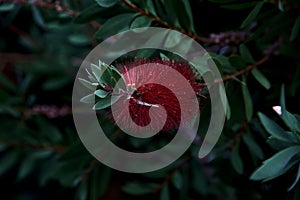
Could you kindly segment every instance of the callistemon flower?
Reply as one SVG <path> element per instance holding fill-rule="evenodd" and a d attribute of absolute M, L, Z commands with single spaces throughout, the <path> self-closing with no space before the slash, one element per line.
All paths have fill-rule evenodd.
<path fill-rule="evenodd" d="M 120 124 L 130 127 L 132 125 L 132 121 L 137 125 L 141 127 L 147 126 L 153 119 L 153 127 L 157 123 L 161 123 L 161 119 L 157 116 L 154 115 L 152 119 L 149 113 L 150 109 L 153 109 L 155 115 L 155 109 L 162 107 L 165 109 L 167 117 L 162 129 L 163 132 L 177 129 L 181 123 L 188 123 L 192 120 L 195 109 L 195 102 L 191 99 L 201 92 L 199 81 L 199 77 L 187 62 L 180 62 L 172 60 L 165 60 L 157 59 L 152 61 L 146 60 L 136 60 L 117 67 L 123 77 L 128 91 L 123 91 L 124 95 L 117 101 L 122 102 L 128 101 L 128 109 L 124 109 L 124 105 L 116 106 L 114 109 L 114 120 Z M 184 122 L 182 115 L 184 110 L 185 114 L 186 112 Z M 169 73 L 171 69 L 177 73 Z M 196 99 L 197 107 L 199 110 L 197 98 L 193 98 Z M 162 83 L 166 83 L 166 85 L 160 84 Z M 129 115 L 125 113 L 129 111 Z M 175 87 L 176 92 L 173 91 Z"/>

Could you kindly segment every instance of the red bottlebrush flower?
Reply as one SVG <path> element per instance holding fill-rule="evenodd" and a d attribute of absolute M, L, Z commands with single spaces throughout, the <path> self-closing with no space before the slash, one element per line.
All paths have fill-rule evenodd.
<path fill-rule="evenodd" d="M 154 127 L 156 123 L 161 123 L 161 119 L 159 117 L 151 119 L 149 112 L 150 108 L 156 109 L 160 106 L 164 107 L 167 117 L 164 125 L 162 129 L 164 132 L 177 129 L 181 123 L 188 123 L 188 120 L 182 121 L 183 108 L 186 114 L 187 112 L 185 119 L 193 120 L 192 119 L 195 107 L 195 105 L 191 105 L 196 101 L 191 100 L 193 95 L 195 96 L 202 91 L 201 90 L 197 74 L 187 62 L 179 62 L 172 60 L 164 60 L 158 59 L 153 61 L 145 60 L 137 60 L 133 62 L 130 62 L 118 68 L 121 74 L 123 74 L 127 88 L 127 92 L 117 101 L 121 102 L 128 101 L 129 109 L 124 109 L 124 104 L 114 107 L 114 120 L 130 128 L 132 121 L 137 125 L 141 127 L 147 126 L 153 119 Z M 162 65 L 175 70 L 178 76 L 170 76 L 169 72 Z M 176 95 L 172 90 L 172 88 L 177 90 Z M 167 82 L 167 85 L 162 85 L 161 82 Z M 182 83 L 184 78 L 185 84 Z M 138 66 L 146 66 L 142 68 Z M 129 111 L 129 115 L 125 113 Z M 153 66 L 157 67 L 154 70 Z"/>

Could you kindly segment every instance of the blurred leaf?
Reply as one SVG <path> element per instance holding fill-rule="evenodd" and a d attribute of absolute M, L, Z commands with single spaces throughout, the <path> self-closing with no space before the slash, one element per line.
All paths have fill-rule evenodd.
<path fill-rule="evenodd" d="M 46 90 L 54 90 L 65 87 L 65 86 L 72 80 L 67 77 L 63 76 L 62 77 L 58 77 L 49 79 L 44 82 L 42 86 L 43 89 Z"/>
<path fill-rule="evenodd" d="M 24 179 L 25 177 L 29 175 L 29 173 L 31 173 L 35 166 L 35 159 L 37 159 L 33 156 L 35 155 L 29 155 L 25 158 L 24 158 L 21 164 L 18 172 L 18 176 L 17 179 L 20 180 Z"/>
<path fill-rule="evenodd" d="M 261 85 L 267 89 L 270 89 L 271 85 L 267 78 L 257 69 L 253 69 L 251 72 L 252 74 L 255 78 Z"/>
<path fill-rule="evenodd" d="M 160 200 L 170 200 L 170 196 L 169 191 L 168 184 L 165 184 L 161 190 L 160 195 Z"/>
<path fill-rule="evenodd" d="M 34 21 L 38 24 L 37 25 L 43 28 L 45 28 L 45 23 L 43 18 L 40 12 L 36 6 L 32 6 L 32 13 Z"/>
<path fill-rule="evenodd" d="M 251 96 L 249 91 L 247 85 L 242 85 L 242 89 L 244 101 L 245 106 L 246 116 L 246 117 L 249 122 L 252 118 L 253 114 L 253 105 Z M 246 82 L 245 78 L 243 76 L 243 81 Z"/>
<path fill-rule="evenodd" d="M 298 169 L 297 173 L 296 178 L 292 185 L 289 187 L 288 191 L 291 191 L 296 185 L 300 179 L 300 163 Z"/>
<path fill-rule="evenodd" d="M 257 169 L 251 176 L 250 179 L 253 180 L 258 180 L 271 179 L 278 176 L 287 171 L 292 166 L 288 166 L 289 163 L 293 157 L 300 153 L 300 146 L 293 146 L 288 148 L 287 148 L 275 154 L 275 155 L 268 159 L 264 161 L 262 166 Z"/>
<path fill-rule="evenodd" d="M 255 61 L 252 56 L 249 50 L 246 45 L 242 44 L 239 46 L 239 48 L 241 55 L 245 61 L 251 64 L 255 63 Z"/>
<path fill-rule="evenodd" d="M 225 3 L 235 2 L 237 0 L 208 0 L 209 2 L 218 3 L 222 4 Z"/>
<path fill-rule="evenodd" d="M 284 9 L 283 2 L 280 0 L 278 2 L 278 9 L 283 12 L 284 12 Z"/>
<path fill-rule="evenodd" d="M 150 193 L 154 190 L 153 189 L 158 185 L 153 183 L 133 182 L 129 182 L 124 185 L 122 189 L 123 191 L 129 194 L 138 196 L 139 195 L 145 195 Z"/>
<path fill-rule="evenodd" d="M 139 28 L 145 27 L 149 27 L 151 25 L 152 21 L 149 17 L 143 16 L 139 16 L 135 18 L 132 22 L 130 26 L 130 29 Z"/>
<path fill-rule="evenodd" d="M 8 152 L 2 156 L 1 155 L 0 162 L 0 176 L 2 175 L 8 170 L 18 161 L 19 157 L 19 155 L 17 151 L 12 151 Z"/>
<path fill-rule="evenodd" d="M 247 146 L 250 152 L 251 153 L 252 153 L 257 157 L 260 159 L 263 159 L 264 157 L 262 149 L 260 147 L 251 136 L 249 133 L 249 131 L 248 131 L 244 134 L 243 134 L 242 138 L 245 143 Z"/>
<path fill-rule="evenodd" d="M 95 0 L 100 6 L 105 7 L 110 7 L 117 3 L 119 1 L 117 0 Z"/>
<path fill-rule="evenodd" d="M 90 40 L 89 39 L 86 35 L 82 34 L 73 34 L 68 36 L 68 40 L 71 44 L 80 46 L 84 46 L 90 44 Z"/>
<path fill-rule="evenodd" d="M 14 84 L 14 83 L 11 82 L 4 74 L 0 73 L 0 85 L 1 85 L 6 89 L 13 92 L 16 92 L 17 88 Z"/>
<path fill-rule="evenodd" d="M 292 41 L 296 39 L 299 35 L 300 29 L 300 14 L 296 19 L 293 27 L 292 30 L 290 37 L 291 42 Z"/>
<path fill-rule="evenodd" d="M 129 29 L 131 21 L 133 20 L 136 15 L 137 14 L 129 13 L 124 13 L 126 14 L 121 14 L 111 18 L 106 21 L 95 34 L 96 39 L 101 40 L 105 39 L 113 35 Z"/>
<path fill-rule="evenodd" d="M 177 172 L 173 175 L 172 180 L 172 182 L 177 189 L 179 190 L 181 189 L 183 185 L 183 181 L 182 176 L 179 172 Z"/>
<path fill-rule="evenodd" d="M 103 195 L 106 190 L 110 180 L 111 169 L 107 167 L 104 167 L 96 166 L 93 172 L 93 174 L 91 174 L 91 189 L 90 193 L 91 195 L 91 199 L 95 199 L 96 200 Z"/>
<path fill-rule="evenodd" d="M 235 55 L 230 57 L 229 56 L 229 61 L 233 67 L 239 70 L 244 69 L 247 65 L 244 59 L 240 56 Z"/>
<path fill-rule="evenodd" d="M 75 200 L 86 200 L 88 195 L 88 184 L 85 182 L 83 180 L 77 189 L 75 195 Z"/>
<path fill-rule="evenodd" d="M 253 1 L 255 2 L 248 2 L 236 4 L 222 5 L 221 7 L 228 9 L 234 10 L 238 10 L 247 9 L 247 8 L 255 6 L 257 3 L 257 1 Z"/>
<path fill-rule="evenodd" d="M 15 8 L 15 4 L 11 3 L 5 3 L 1 5 L 0 6 L 0 12 L 9 11 L 13 10 Z"/>
<path fill-rule="evenodd" d="M 257 3 L 253 10 L 251 11 L 247 17 L 242 23 L 240 27 L 241 28 L 243 28 L 241 29 L 245 28 L 253 22 L 259 13 L 262 8 L 264 4 L 263 0 L 262 2 Z"/>
<path fill-rule="evenodd" d="M 239 154 L 239 150 L 240 142 L 239 140 L 234 146 L 231 153 L 231 158 L 230 158 L 232 166 L 233 166 L 237 173 L 242 174 L 244 169 L 243 163 L 241 158 Z"/>

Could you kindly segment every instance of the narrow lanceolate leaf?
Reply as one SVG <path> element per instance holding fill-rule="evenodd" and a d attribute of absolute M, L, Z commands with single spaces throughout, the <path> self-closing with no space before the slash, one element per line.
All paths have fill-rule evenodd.
<path fill-rule="evenodd" d="M 262 158 L 264 157 L 262 149 L 260 147 L 251 136 L 248 130 L 243 136 L 242 138 L 245 143 L 247 146 L 250 152 L 254 154 L 254 155 L 260 159 L 264 159 Z"/>
<path fill-rule="evenodd" d="M 252 119 L 253 111 L 253 105 L 250 93 L 249 92 L 247 85 L 242 85 L 242 91 L 244 100 L 245 110 L 247 120 L 250 121 Z M 243 78 L 244 83 L 245 82 L 245 78 Z"/>
<path fill-rule="evenodd" d="M 300 15 L 299 15 L 296 20 L 292 29 L 292 30 L 290 38 L 291 41 L 295 40 L 299 35 L 300 31 Z"/>
<path fill-rule="evenodd" d="M 269 134 L 274 137 L 280 140 L 287 142 L 297 142 L 297 139 L 294 137 L 292 136 L 294 135 L 287 132 L 286 132 L 278 125 L 277 124 L 262 113 L 258 113 L 258 115 L 264 127 Z"/>
<path fill-rule="evenodd" d="M 253 69 L 251 72 L 252 74 L 255 78 L 261 85 L 267 89 L 270 89 L 271 85 L 267 78 L 258 70 L 257 69 Z"/>
<path fill-rule="evenodd" d="M 242 44 L 241 44 L 239 48 L 241 56 L 242 56 L 245 61 L 251 64 L 255 63 L 255 61 L 246 45 Z"/>
<path fill-rule="evenodd" d="M 270 158 L 264 161 L 262 166 L 257 169 L 251 176 L 250 179 L 255 180 L 263 180 L 277 177 L 279 175 L 287 171 L 293 165 L 289 165 L 289 163 L 292 159 L 294 157 L 300 153 L 300 146 L 293 146 L 288 148 L 287 148 L 279 152 Z"/>
<path fill-rule="evenodd" d="M 174 174 L 172 178 L 172 182 L 177 189 L 180 190 L 182 188 L 183 184 L 183 179 L 181 174 L 177 172 L 177 173 Z"/>
<path fill-rule="evenodd" d="M 156 186 L 156 184 L 150 183 L 147 184 L 139 182 L 130 182 L 128 183 L 121 189 L 125 192 L 132 195 L 145 195 L 151 193 Z"/>
<path fill-rule="evenodd" d="M 99 99 L 95 105 L 93 107 L 94 110 L 100 110 L 108 107 L 115 103 L 120 97 L 121 96 L 108 96 L 102 99 Z"/>
<path fill-rule="evenodd" d="M 97 83 L 93 83 L 84 79 L 80 78 L 79 79 L 79 80 L 82 84 L 84 86 L 92 91 L 95 91 L 97 86 Z"/>
<path fill-rule="evenodd" d="M 80 99 L 80 102 L 85 103 L 94 103 L 95 101 L 95 95 L 94 94 L 90 94 Z"/>
<path fill-rule="evenodd" d="M 288 191 L 291 191 L 296 185 L 300 179 L 300 163 L 299 165 L 297 175 L 295 180 L 291 186 L 289 187 Z"/>
<path fill-rule="evenodd" d="M 130 26 L 131 29 L 145 27 L 149 27 L 151 25 L 152 21 L 149 17 L 143 16 L 139 16 L 135 18 L 132 22 Z"/>
<path fill-rule="evenodd" d="M 170 200 L 170 196 L 169 189 L 167 184 L 165 184 L 165 186 L 161 189 L 160 196 L 160 200 Z"/>
<path fill-rule="evenodd" d="M 264 4 L 263 0 L 262 2 L 257 3 L 257 4 L 254 8 L 249 14 L 245 20 L 243 22 L 240 28 L 243 28 L 241 29 L 245 28 L 253 22 L 259 13 L 262 8 Z"/>
<path fill-rule="evenodd" d="M 243 172 L 244 167 L 243 164 L 242 160 L 239 154 L 239 146 L 240 142 L 238 141 L 235 145 L 233 149 L 232 148 L 231 157 L 231 163 L 235 170 L 240 174 L 244 173 Z"/>
<path fill-rule="evenodd" d="M 126 13 L 124 14 L 120 14 L 107 20 L 100 28 L 96 33 L 95 35 L 96 39 L 102 40 L 108 37 L 121 32 L 129 29 L 131 22 L 134 18 L 137 15 L 133 13 Z"/>
<path fill-rule="evenodd" d="M 100 6 L 105 7 L 110 7 L 117 3 L 119 1 L 117 0 L 95 0 Z"/>
<path fill-rule="evenodd" d="M 281 97 L 280 101 L 281 107 L 281 112 L 282 112 L 280 116 L 281 118 L 290 129 L 291 130 L 295 133 L 300 133 L 300 124 L 295 116 L 286 110 L 285 99 L 285 91 L 284 86 L 282 86 L 281 93 Z"/>
<path fill-rule="evenodd" d="M 102 90 L 98 89 L 100 90 L 96 90 L 94 93 L 95 95 L 101 98 L 105 98 L 109 93 L 109 92 Z"/>

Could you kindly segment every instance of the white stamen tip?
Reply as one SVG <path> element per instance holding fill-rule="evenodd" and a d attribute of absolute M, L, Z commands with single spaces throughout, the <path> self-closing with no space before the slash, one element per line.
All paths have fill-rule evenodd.
<path fill-rule="evenodd" d="M 279 115 L 283 114 L 282 113 L 281 108 L 281 106 L 274 106 L 272 107 L 275 112 Z"/>

